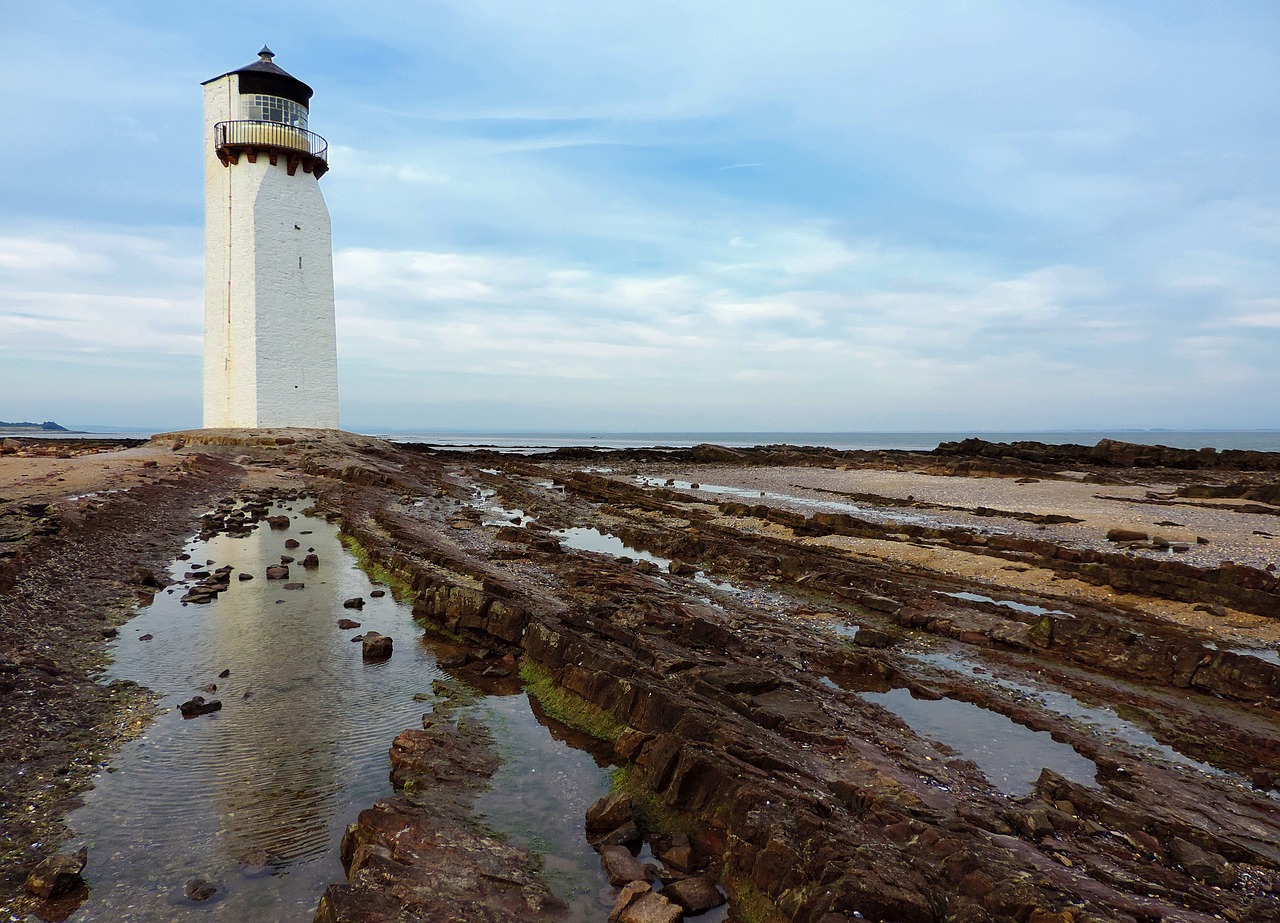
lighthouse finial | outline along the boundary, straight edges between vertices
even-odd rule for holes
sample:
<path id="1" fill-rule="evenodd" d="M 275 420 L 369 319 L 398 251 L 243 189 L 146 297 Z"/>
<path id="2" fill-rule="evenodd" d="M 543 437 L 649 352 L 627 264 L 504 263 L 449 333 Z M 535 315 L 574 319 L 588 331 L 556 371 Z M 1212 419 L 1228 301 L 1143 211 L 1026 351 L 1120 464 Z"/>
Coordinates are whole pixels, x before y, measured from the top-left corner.
<path id="1" fill-rule="evenodd" d="M 258 54 L 261 60 L 267 63 L 271 63 L 274 56 L 274 54 L 265 44 Z"/>

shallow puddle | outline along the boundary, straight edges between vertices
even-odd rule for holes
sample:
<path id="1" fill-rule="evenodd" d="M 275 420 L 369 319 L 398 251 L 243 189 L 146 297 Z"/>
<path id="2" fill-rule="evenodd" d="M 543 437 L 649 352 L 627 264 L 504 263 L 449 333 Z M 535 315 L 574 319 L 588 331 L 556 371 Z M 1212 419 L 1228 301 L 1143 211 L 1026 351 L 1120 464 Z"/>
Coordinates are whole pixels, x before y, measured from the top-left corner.
<path id="1" fill-rule="evenodd" d="M 988 596 L 966 592 L 939 592 L 939 595 L 966 601 L 987 603 L 1017 611 L 1040 616 L 1047 615 L 1059 615 L 1070 618 L 1074 617 L 1071 613 L 1056 609 L 1050 609 L 1036 605 L 1009 600 L 998 600 Z"/>
<path id="2" fill-rule="evenodd" d="M 106 679 L 129 679 L 156 691 L 163 711 L 143 735 L 123 748 L 68 820 L 71 848 L 87 845 L 90 898 L 69 918 L 74 921 L 310 921 L 324 888 L 345 878 L 338 856 L 339 837 L 360 811 L 390 793 L 388 747 L 400 730 L 419 726 L 434 679 L 445 677 L 406 604 L 368 596 L 374 586 L 340 545 L 335 525 L 291 511 L 288 531 L 261 526 L 247 537 L 221 536 L 189 544 L 190 561 L 173 563 L 171 577 L 231 564 L 231 586 L 209 605 L 182 604 L 183 586 L 161 594 L 125 626 L 112 648 L 114 662 Z M 581 833 L 585 806 L 607 788 L 607 775 L 587 756 L 554 737 L 530 710 L 525 694 L 484 700 L 506 761 L 485 797 L 492 824 L 517 816 L 544 834 L 534 848 L 546 849 L 550 884 L 582 921 L 599 918 L 597 889 L 608 885 Z M 353 636 L 370 628 L 396 639 L 393 657 L 384 663 L 365 663 Z M 320 556 L 320 568 L 308 571 L 290 563 L 293 590 L 264 574 L 284 553 L 300 558 L 311 547 Z M 184 721 L 176 706 L 197 694 L 223 702 L 221 711 Z M 185 884 L 196 877 L 214 883 L 219 891 L 205 903 L 186 899 Z M 554 781 L 538 795 L 536 811 L 524 817 L 523 796 L 537 777 Z M 359 595 L 367 601 L 362 611 L 343 609 L 343 601 Z M 341 630 L 336 622 L 344 616 L 359 621 L 361 629 Z M 303 543 L 299 550 L 284 549 L 289 537 Z"/>
<path id="3" fill-rule="evenodd" d="M 1034 701 L 1048 711 L 1063 717 L 1073 719 L 1105 740 L 1119 741 L 1146 753 L 1203 774 L 1220 778 L 1238 779 L 1233 774 L 1185 755 L 1161 742 L 1145 729 L 1121 716 L 1110 706 L 1086 704 L 1068 692 L 1038 684 L 1022 683 L 988 674 L 978 665 L 964 658 L 944 653 L 917 654 L 917 659 L 955 673 L 982 676 L 982 681 Z"/>
<path id="4" fill-rule="evenodd" d="M 555 533 L 564 546 L 574 549 L 610 555 L 616 557 L 627 557 L 651 562 L 664 570 L 671 564 L 671 560 L 648 552 L 630 547 L 617 537 L 593 528 L 576 527 L 559 530 Z"/>
<path id="5" fill-rule="evenodd" d="M 895 509 L 891 512 L 880 508 L 846 501 L 826 500 L 798 495 L 713 484 L 689 482 L 677 479 L 670 480 L 657 476 L 636 475 L 634 480 L 642 486 L 655 487 L 666 487 L 676 490 L 698 492 L 756 502 L 769 501 L 791 504 L 798 507 L 815 511 L 845 513 L 871 521 L 885 523 L 892 521 L 925 525 L 955 525 L 937 518 Z"/>
<path id="6" fill-rule="evenodd" d="M 864 692 L 860 695 L 897 715 L 918 734 L 948 746 L 976 764 L 992 784 L 1006 794 L 1015 797 L 1030 794 L 1043 768 L 1048 768 L 1068 779 L 1086 785 L 1096 785 L 1096 765 L 1067 745 L 1054 740 L 1048 732 L 1035 731 L 1018 724 L 1002 714 L 965 702 L 951 699 L 931 700 L 913 698 L 908 689 L 897 689 L 884 693 Z"/>
<path id="7" fill-rule="evenodd" d="M 575 549 L 652 562 L 665 572 L 670 565 L 672 560 L 630 546 L 615 536 L 590 527 L 576 527 L 559 530 L 555 533 L 564 546 Z M 736 585 L 711 578 L 699 569 L 691 578 L 697 583 L 736 596 L 741 596 L 753 592 Z M 710 604 L 715 605 L 711 600 L 705 600 Z"/>

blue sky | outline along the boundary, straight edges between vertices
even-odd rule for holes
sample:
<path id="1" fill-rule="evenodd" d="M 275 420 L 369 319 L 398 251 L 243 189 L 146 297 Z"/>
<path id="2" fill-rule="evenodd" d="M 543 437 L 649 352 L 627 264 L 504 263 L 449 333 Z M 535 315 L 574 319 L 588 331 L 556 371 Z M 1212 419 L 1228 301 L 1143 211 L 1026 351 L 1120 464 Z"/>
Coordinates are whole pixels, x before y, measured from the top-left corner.
<path id="1" fill-rule="evenodd" d="M 1280 8 L 1271 2 L 1144 2 L 775 0 L 282 2 L 250 8 L 148 1 L 1 3 L 0 64 L 9 106 L 0 153 L 0 418 L 162 428 L 199 425 L 203 250 L 201 81 L 250 62 L 265 41 L 281 66 L 315 88 L 310 126 L 330 141 L 332 170 L 321 182 L 333 219 L 343 426 L 356 429 L 924 430 L 1122 427 L 1280 427 Z"/>

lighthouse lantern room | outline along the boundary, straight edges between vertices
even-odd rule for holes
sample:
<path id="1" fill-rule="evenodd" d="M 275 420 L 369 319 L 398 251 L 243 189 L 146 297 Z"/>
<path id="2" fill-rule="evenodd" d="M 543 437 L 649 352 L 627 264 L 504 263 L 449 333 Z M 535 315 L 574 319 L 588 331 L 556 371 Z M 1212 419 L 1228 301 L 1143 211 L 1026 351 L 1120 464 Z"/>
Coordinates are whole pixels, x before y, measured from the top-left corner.
<path id="1" fill-rule="evenodd" d="M 204 426 L 208 428 L 309 427 L 338 427 L 338 395 L 330 218 L 317 181 L 328 171 L 327 142 L 308 128 L 312 89 L 274 63 L 272 51 L 264 47 L 255 63 L 204 82 L 206 225 L 204 368 Z"/>

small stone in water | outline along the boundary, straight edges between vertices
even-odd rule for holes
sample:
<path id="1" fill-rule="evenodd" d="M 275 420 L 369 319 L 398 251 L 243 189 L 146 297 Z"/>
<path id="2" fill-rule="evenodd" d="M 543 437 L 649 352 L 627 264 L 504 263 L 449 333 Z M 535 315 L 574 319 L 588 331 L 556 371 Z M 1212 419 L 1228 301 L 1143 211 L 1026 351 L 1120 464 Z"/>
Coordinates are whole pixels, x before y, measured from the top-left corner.
<path id="1" fill-rule="evenodd" d="M 219 678 L 226 678 L 230 675 L 231 671 L 229 669 L 225 669 L 217 674 Z"/>
<path id="2" fill-rule="evenodd" d="M 138 641 L 148 641 L 153 640 L 153 635 L 149 633 L 143 635 L 139 637 Z"/>
<path id="3" fill-rule="evenodd" d="M 87 848 L 83 847 L 75 853 L 55 855 L 40 862 L 27 878 L 25 884 L 26 889 L 33 894 L 46 899 L 57 896 L 73 889 L 82 882 L 80 874 L 87 861 Z"/>
<path id="4" fill-rule="evenodd" d="M 203 901 L 214 895 L 218 889 L 214 884 L 202 879 L 192 879 L 186 883 L 185 890 L 186 897 L 190 900 L 195 901 Z"/>

